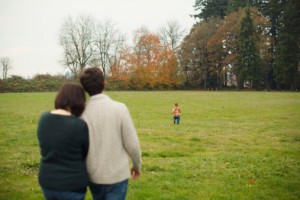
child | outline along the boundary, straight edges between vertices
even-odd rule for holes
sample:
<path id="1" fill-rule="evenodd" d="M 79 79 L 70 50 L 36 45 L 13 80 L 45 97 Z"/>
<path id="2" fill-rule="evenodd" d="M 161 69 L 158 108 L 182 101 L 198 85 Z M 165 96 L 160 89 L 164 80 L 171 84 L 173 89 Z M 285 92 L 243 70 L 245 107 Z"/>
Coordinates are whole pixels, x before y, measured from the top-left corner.
<path id="1" fill-rule="evenodd" d="M 178 104 L 179 103 L 175 103 L 175 105 L 173 109 L 172 110 L 171 114 L 173 114 L 173 119 L 175 125 L 175 123 L 179 124 L 180 123 L 180 119 L 181 109 Z"/>

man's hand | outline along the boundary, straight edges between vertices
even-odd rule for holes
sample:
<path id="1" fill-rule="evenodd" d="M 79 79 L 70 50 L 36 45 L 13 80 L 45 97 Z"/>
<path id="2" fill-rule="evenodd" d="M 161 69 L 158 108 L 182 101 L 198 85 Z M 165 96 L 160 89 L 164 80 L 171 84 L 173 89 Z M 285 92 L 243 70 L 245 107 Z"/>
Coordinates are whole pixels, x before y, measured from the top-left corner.
<path id="1" fill-rule="evenodd" d="M 136 180 L 137 179 L 140 177 L 140 172 L 137 170 L 132 168 L 131 171 L 131 175 L 132 179 Z"/>

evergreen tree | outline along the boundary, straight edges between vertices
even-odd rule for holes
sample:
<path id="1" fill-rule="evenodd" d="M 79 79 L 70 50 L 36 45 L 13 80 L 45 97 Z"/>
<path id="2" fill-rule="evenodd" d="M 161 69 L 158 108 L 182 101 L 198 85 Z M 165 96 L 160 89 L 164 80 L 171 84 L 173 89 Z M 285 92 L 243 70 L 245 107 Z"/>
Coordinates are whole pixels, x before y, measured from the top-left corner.
<path id="1" fill-rule="evenodd" d="M 196 11 L 200 11 L 200 13 L 193 16 L 197 19 L 203 20 L 207 20 L 214 17 L 219 17 L 223 20 L 226 15 L 227 4 L 228 0 L 196 0 L 194 7 Z"/>
<path id="2" fill-rule="evenodd" d="M 247 6 L 246 5 L 246 1 L 244 0 L 228 0 L 227 10 L 227 14 L 228 14 L 232 12 L 237 11 L 239 8 Z"/>
<path id="3" fill-rule="evenodd" d="M 271 57 L 269 64 L 268 62 L 268 71 L 266 77 L 266 81 L 267 81 L 270 88 L 274 89 L 279 87 L 279 83 L 276 87 L 276 82 L 278 83 L 277 78 L 278 74 L 276 75 L 276 70 L 275 61 L 276 57 L 275 52 L 277 52 L 278 47 L 279 43 L 279 37 L 278 37 L 280 26 L 281 25 L 280 18 L 282 18 L 282 16 L 287 0 L 258 0 L 258 2 L 256 5 L 262 13 L 263 15 L 267 16 L 270 20 L 272 25 L 270 29 L 269 28 L 269 33 L 272 38 L 271 43 L 271 47 L 269 50 L 272 55 L 272 59 Z"/>
<path id="4" fill-rule="evenodd" d="M 193 17 L 206 21 L 216 16 L 220 18 L 220 24 L 224 23 L 231 24 L 229 17 L 231 13 L 240 12 L 238 11 L 247 6 L 257 7 L 260 12 L 256 13 L 248 12 L 246 16 L 241 24 L 240 33 L 238 37 L 230 32 L 225 32 L 221 41 L 229 42 L 224 38 L 232 37 L 239 40 L 239 45 L 235 52 L 238 57 L 235 64 L 240 63 L 232 72 L 237 76 L 240 81 L 239 86 L 243 87 L 244 83 L 250 83 L 250 87 L 258 88 L 262 83 L 268 89 L 300 89 L 300 74 L 299 70 L 300 66 L 300 37 L 300 11 L 300 0 L 195 0 L 195 11 L 201 12 Z M 231 60 L 237 58 L 232 55 L 233 51 L 228 51 Z M 265 17 L 255 18 L 261 14 Z M 268 19 L 260 22 L 256 20 L 264 19 Z M 212 56 L 209 50 L 208 57 Z M 250 13 L 253 14 L 251 20 Z"/>
<path id="5" fill-rule="evenodd" d="M 238 77 L 238 84 L 239 88 L 243 87 L 244 83 L 248 83 L 250 84 L 250 88 L 259 89 L 260 82 L 261 78 L 261 75 L 259 65 L 259 60 L 260 60 L 255 43 L 255 31 L 251 17 L 249 6 L 246 11 L 246 15 L 243 19 L 241 23 L 240 31 L 239 36 L 238 59 L 237 73 Z"/>
<path id="6" fill-rule="evenodd" d="M 299 14 L 300 6 L 300 2 L 297 0 L 289 0 L 286 6 L 281 19 L 280 24 L 278 38 L 278 44 L 276 50 L 276 54 L 274 70 L 276 84 L 278 89 L 288 89 L 295 90 L 297 83 L 299 80 L 299 71 L 298 73 L 299 58 L 300 50 L 299 52 L 300 38 L 300 12 Z"/>

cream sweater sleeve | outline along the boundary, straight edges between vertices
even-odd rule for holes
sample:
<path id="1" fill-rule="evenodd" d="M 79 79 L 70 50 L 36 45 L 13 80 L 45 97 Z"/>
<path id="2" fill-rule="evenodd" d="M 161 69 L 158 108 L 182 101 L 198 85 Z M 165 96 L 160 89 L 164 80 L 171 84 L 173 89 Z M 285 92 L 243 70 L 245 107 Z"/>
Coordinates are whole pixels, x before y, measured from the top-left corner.
<path id="1" fill-rule="evenodd" d="M 133 168 L 139 171 L 141 171 L 141 166 L 142 162 L 140 146 L 138 136 L 131 117 L 127 107 L 124 104 L 124 108 L 122 118 L 122 127 L 121 125 L 122 138 L 125 149 L 131 159 L 133 166 Z"/>

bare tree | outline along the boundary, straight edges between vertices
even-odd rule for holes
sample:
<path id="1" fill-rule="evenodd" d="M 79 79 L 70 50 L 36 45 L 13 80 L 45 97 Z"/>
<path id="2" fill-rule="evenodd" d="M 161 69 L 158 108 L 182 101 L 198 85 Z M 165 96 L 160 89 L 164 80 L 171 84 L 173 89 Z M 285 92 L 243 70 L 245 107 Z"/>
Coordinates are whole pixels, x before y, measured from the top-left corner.
<path id="1" fill-rule="evenodd" d="M 104 74 L 104 76 L 106 76 L 111 72 L 111 68 L 114 63 L 117 62 L 119 55 L 120 57 L 120 53 L 124 48 L 125 40 L 125 36 L 121 34 L 119 30 L 114 25 L 111 20 L 105 20 L 107 21 L 97 23 L 94 35 L 94 41 L 95 53 L 93 59 L 93 63 L 92 65 L 101 67 Z"/>
<path id="2" fill-rule="evenodd" d="M 184 35 L 185 31 L 186 30 L 183 30 L 177 21 L 173 20 L 167 22 L 166 26 L 161 27 L 159 31 L 159 35 L 161 40 L 163 43 L 171 48 L 171 50 L 176 50 L 178 46 Z"/>
<path id="3" fill-rule="evenodd" d="M 8 71 L 12 68 L 12 64 L 11 66 L 12 62 L 11 59 L 7 57 L 3 57 L 0 59 L 0 63 L 2 68 L 2 78 L 3 80 L 7 78 L 8 74 Z"/>
<path id="4" fill-rule="evenodd" d="M 78 73 L 84 69 L 89 63 L 91 59 L 94 52 L 93 45 L 93 39 L 94 21 L 92 17 L 87 15 L 79 15 L 75 20 L 69 17 L 65 20 L 62 26 L 59 37 L 60 41 L 60 45 L 64 48 L 63 64 L 69 68 L 72 74 L 76 77 Z"/>
<path id="5" fill-rule="evenodd" d="M 142 26 L 136 30 L 135 29 L 133 41 L 135 45 L 133 48 L 133 50 L 136 55 L 138 61 L 137 66 L 141 66 L 141 63 L 140 63 L 143 52 L 144 51 L 148 49 L 149 50 L 149 48 L 145 47 L 145 44 L 143 44 L 143 38 L 147 38 L 151 33 L 147 27 Z M 148 53 L 149 54 L 151 52 L 148 52 Z"/>

